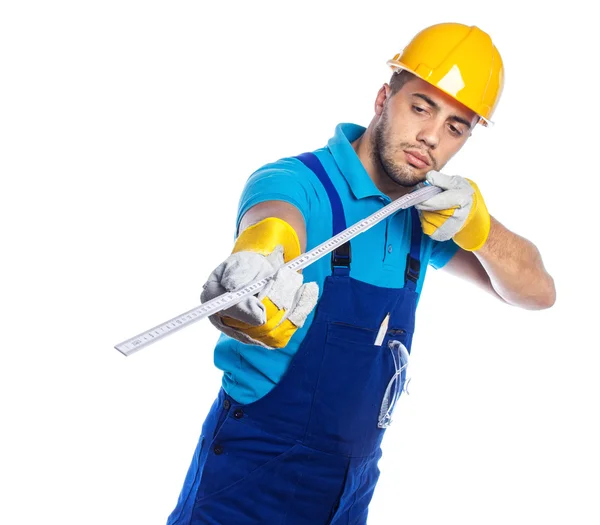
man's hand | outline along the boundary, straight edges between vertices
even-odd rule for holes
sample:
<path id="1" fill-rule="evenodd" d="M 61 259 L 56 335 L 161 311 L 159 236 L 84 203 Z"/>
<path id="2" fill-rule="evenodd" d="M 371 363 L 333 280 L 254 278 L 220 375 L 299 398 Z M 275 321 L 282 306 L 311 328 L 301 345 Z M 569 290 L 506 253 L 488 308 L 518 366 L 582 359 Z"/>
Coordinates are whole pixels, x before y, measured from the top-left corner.
<path id="1" fill-rule="evenodd" d="M 281 348 L 285 346 L 298 328 L 302 326 L 306 319 L 317 303 L 319 291 L 317 283 L 312 282 L 304 284 L 302 274 L 285 268 L 285 263 L 299 254 L 299 246 L 296 239 L 285 239 L 291 256 L 284 258 L 284 247 L 280 244 L 276 245 L 272 252 L 267 253 L 274 238 L 284 239 L 279 229 L 283 228 L 285 234 L 289 234 L 291 229 L 285 222 L 278 219 L 266 219 L 242 232 L 232 254 L 212 272 L 204 286 L 200 301 L 205 302 L 222 294 L 240 289 L 245 286 L 275 273 L 273 279 L 255 296 L 247 297 L 239 303 L 210 317 L 211 322 L 221 331 L 242 342 L 272 348 Z"/>
<path id="2" fill-rule="evenodd" d="M 485 244 L 490 230 L 490 216 L 482 196 L 476 184 L 471 180 L 458 176 L 449 176 L 436 171 L 430 171 L 426 177 L 428 182 L 445 190 L 447 190 L 415 206 L 419 210 L 423 231 L 433 239 L 439 241 L 444 241 L 452 238 L 463 250 L 472 251 L 478 250 Z"/>

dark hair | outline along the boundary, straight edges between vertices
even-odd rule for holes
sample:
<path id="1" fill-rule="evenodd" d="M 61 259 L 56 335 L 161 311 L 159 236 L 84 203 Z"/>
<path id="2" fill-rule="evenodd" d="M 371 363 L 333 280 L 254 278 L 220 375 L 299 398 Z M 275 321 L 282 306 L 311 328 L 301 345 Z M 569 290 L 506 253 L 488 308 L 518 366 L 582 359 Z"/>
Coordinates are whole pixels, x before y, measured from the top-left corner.
<path id="1" fill-rule="evenodd" d="M 399 69 L 394 72 L 389 82 L 390 87 L 391 89 L 390 96 L 392 96 L 400 90 L 407 82 L 416 77 L 412 73 L 408 71 L 403 69 Z"/>

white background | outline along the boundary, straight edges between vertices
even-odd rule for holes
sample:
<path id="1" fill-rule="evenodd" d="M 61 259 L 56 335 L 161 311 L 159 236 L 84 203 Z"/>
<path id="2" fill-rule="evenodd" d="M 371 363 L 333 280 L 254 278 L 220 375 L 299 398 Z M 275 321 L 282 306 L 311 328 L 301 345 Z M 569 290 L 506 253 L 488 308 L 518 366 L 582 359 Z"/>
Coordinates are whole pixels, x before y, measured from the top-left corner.
<path id="1" fill-rule="evenodd" d="M 424 289 L 413 348 L 411 394 L 402 398 L 396 420 L 385 439 L 380 483 L 371 506 L 371 524 L 600 523 L 599 376 L 597 236 L 598 152 L 598 30 L 589 4 L 576 0 L 555 8 L 552 2 L 493 3 L 477 1 L 251 2 L 132 1 L 40 2 L 11 0 L 0 7 L 0 226 L 1 235 L 0 426 L 0 524 L 162 525 L 175 504 L 205 415 L 221 382 L 211 355 L 218 333 L 204 320 L 125 359 L 113 345 L 198 305 L 201 286 L 212 269 L 230 253 L 238 197 L 247 177 L 263 163 L 323 146 L 338 122 L 370 123 L 376 91 L 391 75 L 385 63 L 425 26 L 450 20 L 477 25 L 491 34 L 505 61 L 506 88 L 491 129 L 479 129 L 445 171 L 476 179 L 494 216 L 538 246 L 558 288 L 558 301 L 551 310 L 532 312 L 509 307 L 459 280 L 432 270 Z"/>

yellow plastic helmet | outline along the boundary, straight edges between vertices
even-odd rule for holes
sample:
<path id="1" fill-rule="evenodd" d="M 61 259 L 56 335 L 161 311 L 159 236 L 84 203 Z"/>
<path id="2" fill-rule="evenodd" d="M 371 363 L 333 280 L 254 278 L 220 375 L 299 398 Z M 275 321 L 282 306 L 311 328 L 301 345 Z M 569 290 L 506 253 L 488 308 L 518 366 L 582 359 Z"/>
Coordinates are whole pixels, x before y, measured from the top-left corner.
<path id="1" fill-rule="evenodd" d="M 417 34 L 403 51 L 386 63 L 395 71 L 401 69 L 407 70 L 448 94 L 480 116 L 480 123 L 486 126 L 492 124 L 490 119 L 500 97 L 503 88 L 504 76 L 502 59 L 488 34 L 475 26 L 470 27 L 459 23 L 443 23 L 428 27 Z"/>

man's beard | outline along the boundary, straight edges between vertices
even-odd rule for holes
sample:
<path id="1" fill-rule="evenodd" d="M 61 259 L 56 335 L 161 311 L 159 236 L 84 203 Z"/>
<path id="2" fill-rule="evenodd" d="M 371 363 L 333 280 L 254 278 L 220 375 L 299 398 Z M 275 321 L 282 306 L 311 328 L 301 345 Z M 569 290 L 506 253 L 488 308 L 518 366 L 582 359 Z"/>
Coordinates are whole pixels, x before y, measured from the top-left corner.
<path id="1" fill-rule="evenodd" d="M 389 123 L 387 111 L 384 111 L 375 129 L 371 151 L 375 165 L 379 165 L 392 181 L 404 187 L 411 187 L 425 180 L 425 174 L 419 174 L 417 168 L 411 166 L 406 163 L 401 164 L 394 160 L 402 155 L 404 150 L 409 149 L 420 150 L 420 147 L 407 142 L 403 142 L 396 145 L 392 145 L 388 138 L 389 134 Z M 435 169 L 435 160 L 430 158 L 432 164 L 429 169 Z"/>

